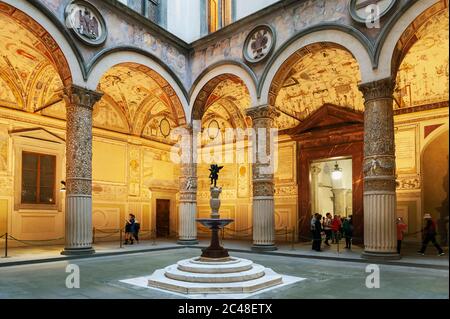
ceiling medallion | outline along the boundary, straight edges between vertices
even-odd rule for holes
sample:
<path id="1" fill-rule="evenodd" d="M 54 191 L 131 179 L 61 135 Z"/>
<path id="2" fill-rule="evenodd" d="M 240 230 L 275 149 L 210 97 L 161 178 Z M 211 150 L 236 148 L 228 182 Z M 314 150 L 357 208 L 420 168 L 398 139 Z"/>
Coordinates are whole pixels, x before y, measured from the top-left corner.
<path id="1" fill-rule="evenodd" d="M 275 33 L 272 27 L 268 25 L 260 25 L 255 28 L 250 32 L 245 41 L 243 50 L 243 54 L 246 60 L 251 63 L 256 63 L 261 61 L 268 57 L 272 51 L 275 46 L 276 36 L 275 38 Z"/>
<path id="2" fill-rule="evenodd" d="M 219 134 L 220 130 L 220 126 L 218 122 L 214 119 L 212 120 L 211 120 L 208 126 L 207 133 L 208 131 L 208 137 L 212 140 L 214 140 Z"/>
<path id="3" fill-rule="evenodd" d="M 170 135 L 171 129 L 171 127 L 169 121 L 168 122 L 167 118 L 163 118 L 160 122 L 159 129 L 160 127 L 160 131 L 164 138 L 166 138 Z"/>
<path id="4" fill-rule="evenodd" d="M 100 45 L 105 42 L 107 35 L 107 30 L 105 22 L 99 11 L 91 4 L 82 0 L 73 0 L 66 6 L 65 13 L 65 19 L 67 28 L 69 28 L 76 37 L 86 44 L 94 46 Z"/>
<path id="5" fill-rule="evenodd" d="M 374 20 L 378 20 L 382 17 L 392 9 L 397 0 L 350 0 L 349 10 L 352 17 L 355 21 L 368 24 L 373 23 Z"/>

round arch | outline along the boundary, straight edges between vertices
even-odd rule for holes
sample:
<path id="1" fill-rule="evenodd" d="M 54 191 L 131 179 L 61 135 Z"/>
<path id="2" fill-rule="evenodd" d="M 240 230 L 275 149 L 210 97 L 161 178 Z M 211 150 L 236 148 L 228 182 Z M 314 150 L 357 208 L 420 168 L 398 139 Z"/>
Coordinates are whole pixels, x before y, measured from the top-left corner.
<path id="1" fill-rule="evenodd" d="M 260 99 L 260 104 L 269 104 L 270 89 L 278 73 L 283 67 L 284 63 L 302 49 L 312 44 L 319 43 L 331 43 L 342 47 L 351 53 L 358 63 L 360 67 L 361 79 L 363 83 L 372 81 L 377 71 L 373 69 L 373 62 L 370 55 L 371 47 L 369 44 L 363 44 L 362 39 L 365 37 L 357 31 L 352 29 L 352 32 L 344 32 L 343 30 L 333 29 L 331 28 L 314 31 L 310 30 L 306 33 L 299 34 L 296 38 L 291 41 L 289 45 L 279 50 L 274 56 L 264 72 L 263 76 L 260 83 L 258 91 Z M 352 34 L 358 34 L 358 37 Z"/>
<path id="2" fill-rule="evenodd" d="M 23 0 L 2 0 L 1 6 L 2 6 L 1 10 L 11 8 L 18 10 L 17 17 L 23 25 L 27 25 L 32 28 L 40 28 L 34 32 L 46 31 L 39 36 L 42 38 L 44 37 L 48 40 L 52 39 L 56 44 L 58 48 L 54 53 L 55 60 L 59 67 L 64 68 L 68 70 L 58 70 L 61 76 L 61 80 L 67 85 L 69 83 L 66 79 L 68 74 L 64 73 L 70 73 L 70 83 L 79 86 L 83 86 L 85 82 L 82 69 L 79 62 L 80 56 L 78 52 L 76 52 L 73 45 L 71 45 L 66 35 L 60 30 L 65 30 L 61 26 L 57 26 L 54 22 L 56 19 L 50 19 L 50 13 L 45 13 L 41 11 L 36 7 L 28 2 Z"/>
<path id="3" fill-rule="evenodd" d="M 188 109 L 188 103 L 185 91 L 180 82 L 180 81 L 157 61 L 146 55 L 129 49 L 102 53 L 97 56 L 89 69 L 87 87 L 92 90 L 96 90 L 100 80 L 107 71 L 116 65 L 130 63 L 141 65 L 153 72 L 153 76 L 157 77 L 158 79 L 167 90 L 173 90 L 174 96 L 181 105 L 186 119 L 187 119 Z"/>
<path id="4" fill-rule="evenodd" d="M 251 73 L 250 73 L 242 67 L 235 64 L 221 64 L 209 70 L 199 76 L 196 80 L 191 90 L 190 99 L 188 119 L 192 120 L 196 113 L 203 109 L 202 108 L 208 96 L 221 81 L 231 78 L 237 78 L 243 81 L 249 93 L 251 102 L 251 106 L 257 105 L 257 101 L 256 86 L 254 78 Z"/>
<path id="5" fill-rule="evenodd" d="M 400 65 L 401 59 L 396 52 L 399 52 L 398 47 L 404 48 L 407 44 L 411 44 L 410 39 L 411 34 L 407 32 L 409 27 L 413 26 L 414 21 L 417 21 L 420 16 L 423 23 L 427 15 L 432 15 L 439 11 L 446 8 L 446 1 L 442 0 L 422 0 L 416 2 L 403 13 L 389 30 L 387 34 L 382 36 L 382 44 L 378 59 L 378 68 L 374 80 L 377 80 L 394 76 L 395 79 L 396 68 Z M 418 26 L 414 26 L 416 29 Z"/>

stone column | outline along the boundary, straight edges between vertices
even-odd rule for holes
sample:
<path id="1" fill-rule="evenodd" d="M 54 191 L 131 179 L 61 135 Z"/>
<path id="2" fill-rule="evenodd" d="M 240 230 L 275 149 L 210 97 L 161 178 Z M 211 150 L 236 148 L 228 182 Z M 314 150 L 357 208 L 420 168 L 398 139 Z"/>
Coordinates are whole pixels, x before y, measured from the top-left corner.
<path id="1" fill-rule="evenodd" d="M 401 258 L 396 251 L 396 227 L 395 223 L 396 213 L 395 153 L 393 110 L 393 90 L 395 85 L 391 77 L 373 82 L 362 84 L 358 87 L 364 95 L 365 102 L 364 123 L 364 159 L 363 163 L 364 183 L 364 240 L 365 248 L 363 254 L 364 258 L 397 259 Z"/>
<path id="2" fill-rule="evenodd" d="M 314 215 L 314 213 L 318 213 L 320 208 L 319 205 L 319 200 L 318 187 L 319 179 L 318 181 L 319 176 L 318 176 L 321 171 L 320 167 L 313 165 L 312 165 L 310 170 L 311 174 L 311 200 L 312 204 L 311 211 Z"/>
<path id="3" fill-rule="evenodd" d="M 276 142 L 270 139 L 270 129 L 274 127 L 274 119 L 279 115 L 272 106 L 260 106 L 252 108 L 247 111 L 247 115 L 252 118 L 254 133 L 252 141 L 253 154 L 260 152 L 260 143 L 266 143 L 265 154 L 258 154 L 253 157 L 252 167 L 253 197 L 253 243 L 252 250 L 262 251 L 276 250 L 275 241 L 274 201 L 274 171 L 269 169 L 270 163 L 263 163 L 265 157 L 270 156 L 271 147 L 270 143 Z M 275 149 L 272 144 L 272 151 Z"/>
<path id="4" fill-rule="evenodd" d="M 187 128 L 188 136 L 182 136 L 181 144 L 189 154 L 182 156 L 181 162 L 180 179 L 179 219 L 179 225 L 178 244 L 189 245 L 198 244 L 197 235 L 197 225 L 196 221 L 197 213 L 197 202 L 196 198 L 197 190 L 197 165 L 194 159 L 194 153 L 195 143 L 193 143 L 193 138 L 194 138 L 191 127 Z"/>
<path id="5" fill-rule="evenodd" d="M 88 90 L 74 85 L 65 91 L 66 107 L 66 197 L 65 224 L 65 247 L 61 254 L 68 255 L 74 255 L 91 254 L 95 252 L 92 246 L 92 113 L 94 105 L 101 97 L 101 93 Z"/>

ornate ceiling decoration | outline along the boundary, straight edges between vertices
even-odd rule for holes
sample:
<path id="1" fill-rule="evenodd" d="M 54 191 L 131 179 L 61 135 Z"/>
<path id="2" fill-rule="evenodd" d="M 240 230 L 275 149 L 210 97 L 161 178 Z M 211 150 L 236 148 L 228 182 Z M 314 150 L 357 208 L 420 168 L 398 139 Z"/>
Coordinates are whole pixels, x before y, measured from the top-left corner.
<path id="1" fill-rule="evenodd" d="M 396 87 L 394 95 L 395 99 L 394 108 L 397 109 L 428 104 L 445 101 L 448 101 L 449 89 L 449 56 L 448 52 L 449 44 L 449 15 L 447 10 L 443 10 L 431 17 L 424 23 L 411 36 L 415 41 L 409 49 L 403 59 L 398 70 L 396 80 Z"/>
<path id="2" fill-rule="evenodd" d="M 209 137 L 211 139 L 215 138 L 217 134 L 217 128 L 221 133 L 223 138 L 225 138 L 225 130 L 228 128 L 247 128 L 249 125 L 249 121 L 245 115 L 245 111 L 251 104 L 250 96 L 247 88 L 241 80 L 235 77 L 230 76 L 217 83 L 211 93 L 207 96 L 204 107 L 205 111 L 202 116 L 202 130 L 206 130 L 205 137 Z M 208 138 L 204 140 L 207 142 Z"/>
<path id="3" fill-rule="evenodd" d="M 53 38 L 38 24 L 22 12 L 4 3 L 0 3 L 0 106 L 61 118 L 65 118 L 65 108 L 62 99 L 63 86 L 71 83 L 70 72 L 65 58 Z"/>
<path id="4" fill-rule="evenodd" d="M 281 114 L 277 119 L 277 124 L 280 129 L 287 129 L 297 126 L 313 112 L 323 105 L 328 103 L 360 111 L 364 110 L 363 98 L 362 94 L 358 89 L 358 84 L 360 80 L 359 64 L 350 53 L 342 48 L 318 43 L 303 49 L 286 62 L 290 67 L 282 66 L 281 73 L 277 75 L 271 89 L 271 95 L 276 93 L 275 106 Z M 279 79 L 284 75 L 284 80 Z"/>
<path id="5" fill-rule="evenodd" d="M 99 127 L 142 136 L 157 140 L 166 141 L 172 129 L 185 123 L 184 113 L 180 102 L 175 92 L 166 81 L 157 73 L 143 65 L 132 63 L 123 63 L 115 66 L 105 73 L 99 83 L 98 90 L 105 93 L 94 109 L 93 125 Z"/>

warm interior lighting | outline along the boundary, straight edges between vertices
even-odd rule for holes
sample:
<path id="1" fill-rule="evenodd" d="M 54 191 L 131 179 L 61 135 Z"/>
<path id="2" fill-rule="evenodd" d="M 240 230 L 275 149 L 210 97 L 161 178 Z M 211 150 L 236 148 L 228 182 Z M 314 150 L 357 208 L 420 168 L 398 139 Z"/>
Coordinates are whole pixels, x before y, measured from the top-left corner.
<path id="1" fill-rule="evenodd" d="M 342 171 L 340 170 L 342 170 L 338 165 L 336 161 L 335 167 L 332 173 L 332 179 L 337 180 L 341 179 L 342 177 Z"/>

